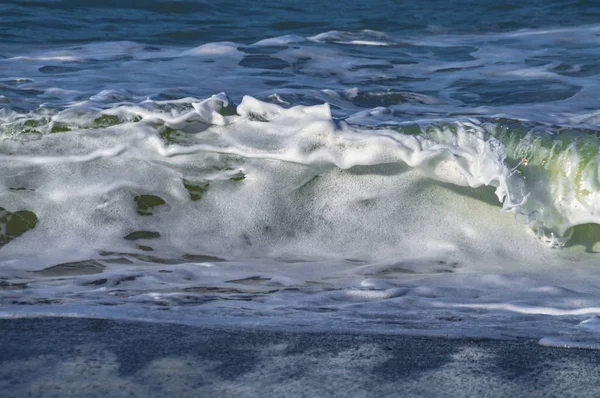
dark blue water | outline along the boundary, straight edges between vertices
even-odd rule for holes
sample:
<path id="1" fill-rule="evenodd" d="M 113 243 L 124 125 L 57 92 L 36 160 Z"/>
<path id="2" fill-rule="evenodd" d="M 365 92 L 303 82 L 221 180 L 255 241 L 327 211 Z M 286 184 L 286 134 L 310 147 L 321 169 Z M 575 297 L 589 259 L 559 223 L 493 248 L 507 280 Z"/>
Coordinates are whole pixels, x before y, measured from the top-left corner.
<path id="1" fill-rule="evenodd" d="M 503 32 L 523 29 L 574 26 L 597 23 L 600 13 L 600 7 L 595 1 L 481 1 L 471 0 L 454 3 L 445 0 L 399 1 L 336 2 L 328 4 L 311 0 L 300 3 L 293 1 L 156 1 L 113 0 L 103 1 L 31 1 L 7 0 L 0 5 L 0 39 L 3 43 L 42 44 L 51 45 L 71 43 L 130 40 L 156 44 L 176 44 L 189 45 L 225 40 L 248 44 L 267 37 L 289 34 L 311 35 L 330 30 L 353 31 L 367 29 L 403 34 L 425 34 L 429 32 L 464 33 Z"/>

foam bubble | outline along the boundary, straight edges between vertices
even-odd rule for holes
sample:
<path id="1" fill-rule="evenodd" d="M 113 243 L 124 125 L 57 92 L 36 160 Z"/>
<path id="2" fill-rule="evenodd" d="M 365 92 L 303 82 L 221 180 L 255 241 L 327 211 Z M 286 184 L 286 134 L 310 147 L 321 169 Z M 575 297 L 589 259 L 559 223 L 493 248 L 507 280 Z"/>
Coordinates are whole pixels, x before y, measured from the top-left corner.
<path id="1" fill-rule="evenodd" d="M 219 43 L 208 43 L 200 46 L 193 49 L 182 52 L 182 56 L 207 55 L 211 55 L 234 54 L 239 53 L 238 48 L 238 44 L 231 42 L 221 42 Z"/>

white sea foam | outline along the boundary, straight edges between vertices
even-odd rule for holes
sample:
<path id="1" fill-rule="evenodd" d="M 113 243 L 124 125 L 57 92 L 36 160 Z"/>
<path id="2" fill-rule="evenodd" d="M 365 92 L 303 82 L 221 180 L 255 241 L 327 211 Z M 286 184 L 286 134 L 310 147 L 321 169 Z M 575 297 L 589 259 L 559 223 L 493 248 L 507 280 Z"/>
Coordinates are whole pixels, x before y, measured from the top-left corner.
<path id="1" fill-rule="evenodd" d="M 198 55 L 218 55 L 234 53 L 240 52 L 237 50 L 238 44 L 230 42 L 222 42 L 220 43 L 208 43 L 200 46 L 193 49 L 185 51 L 181 54 L 187 56 Z"/>
<path id="2" fill-rule="evenodd" d="M 301 43 L 308 40 L 303 37 L 296 35 L 285 35 L 283 36 L 275 37 L 261 40 L 253 44 L 253 46 L 278 46 L 290 44 L 295 43 Z"/>

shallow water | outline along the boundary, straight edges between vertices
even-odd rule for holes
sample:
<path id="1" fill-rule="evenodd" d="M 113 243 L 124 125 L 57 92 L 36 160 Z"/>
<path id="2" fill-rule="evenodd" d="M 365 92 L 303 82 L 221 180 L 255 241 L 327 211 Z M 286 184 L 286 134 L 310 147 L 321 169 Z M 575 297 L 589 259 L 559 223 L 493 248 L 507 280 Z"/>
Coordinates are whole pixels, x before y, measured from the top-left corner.
<path id="1" fill-rule="evenodd" d="M 358 6 L 336 5 L 322 10 L 318 3 L 228 4 L 153 1 L 140 8 L 132 2 L 15 2 L 0 5 L 0 168 L 0 300 L 5 318 L 57 314 L 241 327 L 413 334 L 537 338 L 545 345 L 598 347 L 600 219 L 598 86 L 600 25 L 594 23 L 600 9 L 587 3 L 545 2 L 530 6 L 477 2 L 454 11 L 441 1 L 391 6 L 372 2 Z"/>

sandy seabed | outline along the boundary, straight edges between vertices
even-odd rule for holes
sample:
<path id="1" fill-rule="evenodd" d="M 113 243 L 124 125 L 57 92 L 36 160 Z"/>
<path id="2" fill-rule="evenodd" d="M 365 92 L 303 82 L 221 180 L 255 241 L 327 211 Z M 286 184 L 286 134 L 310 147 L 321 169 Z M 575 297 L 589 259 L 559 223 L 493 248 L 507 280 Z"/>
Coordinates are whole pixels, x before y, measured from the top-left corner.
<path id="1" fill-rule="evenodd" d="M 250 330 L 227 330 L 177 325 L 78 318 L 0 319 L 0 397 L 230 397 L 276 397 L 449 396 L 458 397 L 489 396 L 598 396 L 600 392 L 600 351 L 543 347 L 532 341 L 473 340 L 399 336 L 269 332 Z"/>

